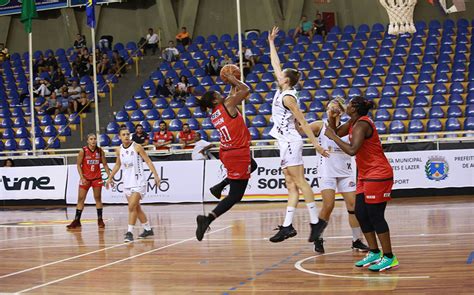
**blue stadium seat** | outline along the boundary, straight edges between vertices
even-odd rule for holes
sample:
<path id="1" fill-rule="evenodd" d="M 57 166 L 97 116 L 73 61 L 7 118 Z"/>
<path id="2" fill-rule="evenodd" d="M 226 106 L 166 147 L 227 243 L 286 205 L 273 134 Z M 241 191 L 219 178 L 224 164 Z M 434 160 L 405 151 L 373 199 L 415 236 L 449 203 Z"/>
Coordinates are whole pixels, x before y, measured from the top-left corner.
<path id="1" fill-rule="evenodd" d="M 391 74 L 387 75 L 387 76 L 385 80 L 385 85 L 399 85 L 399 80 L 397 75 L 394 75 Z"/>
<path id="2" fill-rule="evenodd" d="M 133 111 L 130 117 L 130 120 L 135 121 L 141 121 L 145 119 L 145 117 L 142 111 L 138 110 L 134 110 L 136 111 Z"/>
<path id="3" fill-rule="evenodd" d="M 64 136 L 71 136 L 71 134 L 72 132 L 70 127 L 66 125 L 62 125 L 64 126 L 59 126 L 58 130 L 59 134 L 59 135 Z"/>
<path id="4" fill-rule="evenodd" d="M 393 120 L 408 120 L 409 116 L 407 110 L 404 108 L 398 108 L 394 110 Z"/>
<path id="5" fill-rule="evenodd" d="M 269 89 L 266 83 L 264 82 L 259 82 L 255 87 L 255 91 L 258 92 L 268 92 L 269 90 Z"/>
<path id="6" fill-rule="evenodd" d="M 262 75 L 261 81 L 264 82 L 272 82 L 276 81 L 274 79 L 274 75 L 271 73 L 267 72 Z M 300 63 L 301 64 L 304 62 Z"/>
<path id="7" fill-rule="evenodd" d="M 19 127 L 16 131 L 15 137 L 18 138 L 27 138 L 29 137 L 29 133 L 27 129 L 25 128 L 27 127 Z"/>
<path id="8" fill-rule="evenodd" d="M 48 125 L 50 126 L 46 126 L 44 130 L 44 136 L 49 137 L 55 137 L 57 134 L 58 133 L 56 127 L 52 125 Z"/>
<path id="9" fill-rule="evenodd" d="M 107 134 L 100 134 L 99 136 L 99 140 L 100 146 L 109 146 L 111 142 L 110 139 Z"/>
<path id="10" fill-rule="evenodd" d="M 383 124 L 385 123 L 381 121 L 377 121 L 375 122 L 374 122 L 376 129 L 379 134 L 385 134 L 387 133 L 387 129 L 385 124 Z"/>
<path id="11" fill-rule="evenodd" d="M 373 86 L 369 86 L 366 90 L 365 94 L 366 98 L 372 99 L 375 98 L 379 98 L 380 96 L 380 94 L 377 88 L 378 87 Z"/>
<path id="12" fill-rule="evenodd" d="M 410 133 L 420 133 L 424 131 L 424 126 L 421 120 L 420 120 L 414 119 L 416 120 L 412 120 L 409 122 L 408 131 Z"/>
<path id="13" fill-rule="evenodd" d="M 377 109 L 375 115 L 375 121 L 388 121 L 390 120 L 390 116 L 389 112 L 385 109 Z"/>
<path id="14" fill-rule="evenodd" d="M 260 134 L 257 128 L 255 127 L 249 127 L 248 129 L 250 133 L 252 140 L 259 140 L 260 138 Z"/>
<path id="15" fill-rule="evenodd" d="M 181 120 L 177 119 L 172 119 L 169 123 L 169 131 L 181 131 L 183 127 L 183 124 Z"/>
<path id="16" fill-rule="evenodd" d="M 133 97 L 135 100 L 139 100 L 147 98 L 147 95 L 145 91 L 141 88 L 139 89 L 134 93 Z"/>
<path id="17" fill-rule="evenodd" d="M 375 76 L 385 76 L 386 74 L 385 70 L 383 66 L 375 66 L 372 70 L 372 75 Z"/>
<path id="18" fill-rule="evenodd" d="M 450 93 L 454 94 L 455 93 L 461 94 L 465 92 L 463 85 L 459 82 L 455 82 L 451 84 L 450 89 Z"/>
<path id="19" fill-rule="evenodd" d="M 220 135 L 218 131 L 217 130 L 213 130 L 211 133 L 210 137 L 210 141 L 213 142 L 219 142 L 220 140 Z"/>
<path id="20" fill-rule="evenodd" d="M 145 117 L 146 120 L 150 120 L 152 121 L 160 119 L 160 115 L 157 109 L 153 109 L 149 110 L 146 114 Z"/>
<path id="21" fill-rule="evenodd" d="M 446 73 L 438 72 L 435 76 L 435 81 L 439 83 L 446 83 L 450 81 L 450 79 L 447 75 Z"/>
<path id="22" fill-rule="evenodd" d="M 432 106 L 434 107 L 431 107 L 429 112 L 429 116 L 431 119 L 434 118 L 443 118 L 445 117 L 445 113 L 441 107 L 437 106 Z"/>
<path id="23" fill-rule="evenodd" d="M 159 109 L 164 109 L 168 108 L 169 105 L 167 100 L 165 98 L 161 97 L 159 97 L 155 103 L 155 105 L 154 106 Z"/>
<path id="24" fill-rule="evenodd" d="M 413 84 L 417 83 L 416 80 L 412 74 L 407 74 L 407 73 L 403 75 L 402 79 L 401 84 L 410 85 L 408 84 Z"/>
<path id="25" fill-rule="evenodd" d="M 214 129 L 214 127 L 212 123 L 210 118 L 208 117 L 204 118 L 204 119 L 201 124 L 202 129 L 208 130 L 210 129 Z"/>
<path id="26" fill-rule="evenodd" d="M 267 126 L 267 122 L 264 116 L 262 115 L 258 115 L 254 117 L 251 123 L 251 126 L 256 127 L 265 127 Z"/>
<path id="27" fill-rule="evenodd" d="M 379 102 L 378 104 L 378 108 L 384 109 L 387 108 L 393 108 L 393 102 L 391 98 L 387 97 L 382 97 Z"/>
<path id="28" fill-rule="evenodd" d="M 367 86 L 367 84 L 364 78 L 362 77 L 355 77 L 352 83 L 352 87 L 363 87 Z"/>
<path id="29" fill-rule="evenodd" d="M 175 117 L 175 113 L 172 108 L 168 108 L 164 109 L 161 115 L 162 119 L 168 120 L 169 119 L 174 119 Z"/>
<path id="30" fill-rule="evenodd" d="M 139 109 L 142 110 L 148 110 L 153 109 L 153 102 L 148 98 L 144 99 L 139 102 Z"/>
<path id="31" fill-rule="evenodd" d="M 118 134 L 120 127 L 118 123 L 114 122 L 110 122 L 106 127 L 106 134 Z"/>
<path id="32" fill-rule="evenodd" d="M 448 118 L 448 120 L 446 122 L 446 131 L 457 131 L 461 130 L 461 124 L 458 118 L 457 118 L 451 117 L 453 118 Z"/>
<path id="33" fill-rule="evenodd" d="M 404 133 L 405 131 L 405 126 L 402 121 L 396 120 L 391 122 L 389 128 L 389 132 L 392 134 L 397 134 Z"/>
<path id="34" fill-rule="evenodd" d="M 309 112 L 313 113 L 318 112 L 324 112 L 325 110 L 324 106 L 320 100 L 315 100 L 311 102 L 309 108 Z"/>
<path id="35" fill-rule="evenodd" d="M 370 75 L 370 73 L 367 67 L 359 67 L 356 72 L 355 75 L 357 77 L 369 77 Z"/>
<path id="36" fill-rule="evenodd" d="M 66 125 L 68 122 L 68 120 L 64 114 L 57 114 L 55 118 L 54 116 L 54 125 Z"/>
<path id="37" fill-rule="evenodd" d="M 200 129 L 199 122 L 194 118 L 189 118 L 187 121 L 187 123 L 189 126 L 191 130 L 198 130 Z"/>
<path id="38" fill-rule="evenodd" d="M 462 117 L 463 113 L 460 107 L 456 105 L 451 105 L 453 106 L 449 106 L 447 113 L 447 114 L 449 118 L 454 117 Z"/>
<path id="39" fill-rule="evenodd" d="M 272 109 L 272 108 L 271 104 L 266 102 L 266 103 L 261 104 L 258 111 L 258 114 L 263 115 L 271 115 Z"/>
<path id="40" fill-rule="evenodd" d="M 46 142 L 43 137 L 36 137 L 35 139 L 35 143 L 36 149 L 44 149 L 46 146 Z"/>
<path id="41" fill-rule="evenodd" d="M 48 140 L 48 144 L 50 148 L 57 149 L 61 148 L 60 147 L 60 140 L 58 138 L 54 139 L 55 138 L 49 138 Z"/>
<path id="42" fill-rule="evenodd" d="M 396 101 L 396 107 L 399 108 L 407 108 L 411 107 L 411 103 L 408 97 L 404 96 L 399 96 Z"/>
<path id="43" fill-rule="evenodd" d="M 118 112 L 117 112 L 115 116 L 116 121 L 119 122 L 124 122 L 129 121 L 129 117 L 127 112 L 123 110 L 122 110 Z M 46 116 L 44 117 L 42 118 L 44 119 L 46 117 L 48 117 Z"/>
<path id="44" fill-rule="evenodd" d="M 177 116 L 177 118 L 182 119 L 191 118 L 192 116 L 191 111 L 185 106 L 184 106 L 178 111 Z"/>
<path id="45" fill-rule="evenodd" d="M 456 93 L 457 94 L 452 94 L 450 95 L 448 104 L 451 105 L 462 105 L 464 102 L 464 100 L 461 95 Z"/>
<path id="46" fill-rule="evenodd" d="M 113 146 L 120 146 L 121 142 L 121 141 L 119 137 L 117 133 L 112 139 L 110 145 Z"/>
<path id="47" fill-rule="evenodd" d="M 343 68 L 340 73 L 339 76 L 341 78 L 352 78 L 353 76 L 353 74 L 350 68 Z"/>
<path id="48" fill-rule="evenodd" d="M 305 80 L 303 84 L 302 89 L 307 90 L 313 90 L 317 88 L 317 86 L 314 80 L 308 80 L 310 79 L 306 80 Z M 324 83 L 322 82 L 323 80 L 325 81 L 326 84 L 327 82 L 327 80 L 329 80 L 329 83 L 331 83 L 330 79 L 325 80 L 324 79 L 321 81 L 320 86 L 320 88 L 332 88 L 332 85 L 328 86 L 327 84 L 321 85 Z"/>
<path id="49" fill-rule="evenodd" d="M 17 144 L 15 140 L 13 139 L 7 139 L 5 143 L 4 147 L 6 151 L 13 151 L 17 150 Z"/>
<path id="50" fill-rule="evenodd" d="M 245 115 L 248 116 L 252 116 L 257 114 L 257 111 L 254 105 L 252 104 L 247 104 L 245 107 Z"/>
<path id="51" fill-rule="evenodd" d="M 28 124 L 27 123 L 24 117 L 19 117 L 15 118 L 15 119 L 13 123 L 13 127 L 24 127 Z"/>
<path id="52" fill-rule="evenodd" d="M 433 88 L 433 94 L 444 94 L 448 93 L 448 91 L 445 85 L 441 83 L 437 83 Z"/>
<path id="53" fill-rule="evenodd" d="M 411 118 L 412 119 L 425 119 L 427 116 L 426 112 L 423 107 L 415 107 L 412 109 Z"/>
<path id="54" fill-rule="evenodd" d="M 474 129 L 474 117 L 468 117 L 464 122 L 464 130 L 468 130 L 473 131 Z"/>
<path id="55" fill-rule="evenodd" d="M 431 83 L 433 82 L 431 74 L 426 73 L 422 73 L 419 77 L 418 82 L 422 84 L 426 84 Z"/>

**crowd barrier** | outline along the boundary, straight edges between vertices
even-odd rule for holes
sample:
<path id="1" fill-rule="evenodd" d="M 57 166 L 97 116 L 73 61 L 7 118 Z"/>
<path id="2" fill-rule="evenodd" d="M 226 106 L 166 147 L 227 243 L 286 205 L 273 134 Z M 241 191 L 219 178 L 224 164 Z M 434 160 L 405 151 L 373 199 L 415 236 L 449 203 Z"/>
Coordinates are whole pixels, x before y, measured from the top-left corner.
<path id="1" fill-rule="evenodd" d="M 387 152 L 386 155 L 394 170 L 394 190 L 419 189 L 474 188 L 474 149 L 456 149 L 454 150 L 431 150 L 417 151 Z M 148 180 L 147 193 L 143 200 L 144 203 L 180 203 L 184 202 L 197 203 L 216 200 L 209 193 L 208 188 L 225 177 L 226 171 L 219 160 L 210 160 L 206 161 L 153 161 L 162 181 L 157 187 L 150 171 L 146 170 Z M 30 199 L 53 200 L 64 200 L 68 204 L 76 204 L 79 179 L 76 165 L 68 164 L 63 162 L 56 165 L 25 167 L 0 168 L 0 200 L 25 200 Z M 279 166 L 280 161 L 277 157 L 255 158 L 259 166 L 253 174 L 243 201 L 277 201 L 286 200 L 287 196 L 283 173 Z M 102 194 L 103 202 L 107 204 L 126 204 L 126 200 L 123 194 L 123 184 L 122 175 L 120 171 L 114 178 L 115 188 L 109 190 L 103 189 Z M 318 168 L 318 156 L 305 156 L 305 174 L 315 193 L 319 193 Z M 86 203 L 93 204 L 94 200 L 90 191 Z M 107 178 L 104 172 L 103 179 Z M 111 168 L 115 165 L 110 163 Z"/>

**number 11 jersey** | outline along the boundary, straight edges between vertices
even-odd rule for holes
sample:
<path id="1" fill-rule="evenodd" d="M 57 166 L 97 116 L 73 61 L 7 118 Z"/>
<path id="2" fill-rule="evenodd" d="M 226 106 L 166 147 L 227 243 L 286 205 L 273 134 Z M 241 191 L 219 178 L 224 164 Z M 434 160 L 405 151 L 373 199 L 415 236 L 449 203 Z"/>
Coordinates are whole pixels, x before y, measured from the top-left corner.
<path id="1" fill-rule="evenodd" d="M 245 148 L 249 148 L 250 144 L 251 137 L 248 129 L 246 125 L 240 112 L 238 110 L 236 116 L 231 116 L 228 111 L 224 104 L 219 104 L 212 110 L 211 121 L 214 126 L 218 131 L 220 135 L 220 149 L 224 151 Z"/>

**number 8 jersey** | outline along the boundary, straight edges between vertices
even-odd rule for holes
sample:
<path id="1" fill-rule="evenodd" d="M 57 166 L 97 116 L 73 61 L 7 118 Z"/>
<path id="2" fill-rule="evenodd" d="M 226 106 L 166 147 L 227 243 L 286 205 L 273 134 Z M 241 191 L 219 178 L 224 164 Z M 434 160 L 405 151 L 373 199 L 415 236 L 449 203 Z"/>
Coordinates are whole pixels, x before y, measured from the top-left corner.
<path id="1" fill-rule="evenodd" d="M 238 110 L 236 116 L 232 117 L 229 113 L 227 109 L 224 104 L 220 104 L 212 110 L 211 121 L 214 126 L 218 131 L 220 135 L 220 149 L 224 151 L 225 150 L 229 150 L 245 148 L 249 148 L 250 144 L 251 137 L 248 129 L 246 125 L 240 112 Z"/>

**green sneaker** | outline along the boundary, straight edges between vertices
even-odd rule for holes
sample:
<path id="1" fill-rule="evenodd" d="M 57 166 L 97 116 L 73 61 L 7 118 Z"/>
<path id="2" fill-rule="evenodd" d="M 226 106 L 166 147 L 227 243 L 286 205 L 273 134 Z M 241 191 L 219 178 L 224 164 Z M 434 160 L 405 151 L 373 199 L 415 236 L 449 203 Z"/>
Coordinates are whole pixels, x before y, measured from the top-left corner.
<path id="1" fill-rule="evenodd" d="M 397 268 L 399 265 L 399 263 L 397 258 L 395 255 L 391 258 L 386 257 L 388 256 L 383 256 L 383 257 L 378 263 L 371 265 L 368 269 L 375 272 L 380 272 L 391 269 Z"/>
<path id="2" fill-rule="evenodd" d="M 376 253 L 369 251 L 364 259 L 361 260 L 355 263 L 355 266 L 358 267 L 365 267 L 375 263 L 378 263 L 382 258 L 382 252 Z"/>

